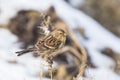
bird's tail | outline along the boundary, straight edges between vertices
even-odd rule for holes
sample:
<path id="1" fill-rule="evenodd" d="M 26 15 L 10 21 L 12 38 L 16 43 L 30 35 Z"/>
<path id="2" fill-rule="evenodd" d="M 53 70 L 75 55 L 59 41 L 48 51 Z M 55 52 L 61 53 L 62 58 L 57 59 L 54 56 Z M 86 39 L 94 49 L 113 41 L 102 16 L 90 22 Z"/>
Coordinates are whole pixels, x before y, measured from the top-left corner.
<path id="1" fill-rule="evenodd" d="M 17 56 L 20 56 L 29 52 L 32 52 L 36 50 L 33 48 L 28 48 L 30 49 L 26 49 L 21 51 L 16 52 Z"/>

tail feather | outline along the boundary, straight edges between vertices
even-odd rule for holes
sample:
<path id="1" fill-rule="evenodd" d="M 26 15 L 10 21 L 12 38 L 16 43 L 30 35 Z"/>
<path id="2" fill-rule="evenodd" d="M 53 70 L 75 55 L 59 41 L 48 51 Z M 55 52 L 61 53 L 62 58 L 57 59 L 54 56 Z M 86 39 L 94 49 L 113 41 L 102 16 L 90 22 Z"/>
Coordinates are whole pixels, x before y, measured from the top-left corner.
<path id="1" fill-rule="evenodd" d="M 20 56 L 29 52 L 32 52 L 36 49 L 32 48 L 28 48 L 30 49 L 26 49 L 21 51 L 16 52 L 17 56 Z"/>

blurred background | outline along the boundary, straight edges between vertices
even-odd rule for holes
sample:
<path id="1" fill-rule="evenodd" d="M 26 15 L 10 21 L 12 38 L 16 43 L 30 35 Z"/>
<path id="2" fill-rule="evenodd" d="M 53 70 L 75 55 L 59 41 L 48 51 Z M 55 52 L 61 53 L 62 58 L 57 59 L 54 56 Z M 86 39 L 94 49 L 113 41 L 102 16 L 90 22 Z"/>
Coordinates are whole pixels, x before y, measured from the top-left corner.
<path id="1" fill-rule="evenodd" d="M 38 39 L 38 38 L 43 37 L 43 35 L 39 33 L 43 32 L 37 27 L 42 25 L 41 24 L 43 20 L 44 22 L 45 17 L 41 16 L 42 14 L 49 15 L 51 18 L 51 24 L 49 24 L 49 31 L 53 31 L 54 29 L 59 28 L 64 29 L 67 34 L 67 38 L 66 42 L 65 47 L 67 46 L 71 47 L 68 50 L 63 52 L 61 50 L 60 54 L 55 57 L 54 61 L 53 66 L 55 69 L 53 73 L 53 80 L 73 80 L 73 76 L 74 78 L 79 72 L 80 62 L 76 60 L 78 57 L 74 55 L 74 51 L 70 50 L 71 48 L 75 50 L 79 53 L 81 54 L 81 51 L 80 51 L 78 46 L 81 45 L 83 46 L 87 53 L 87 60 L 86 65 L 87 65 L 84 71 L 84 75 L 76 79 L 79 80 L 115 80 L 120 80 L 120 0 L 18 0 L 20 1 L 14 0 L 0 0 L 0 80 L 41 80 L 41 72 L 42 74 L 42 80 L 50 80 L 50 76 L 48 70 L 47 63 L 35 53 L 29 53 L 19 57 L 14 53 L 17 51 L 22 50 L 30 47 L 34 45 Z M 68 32 L 70 28 L 71 32 Z"/>

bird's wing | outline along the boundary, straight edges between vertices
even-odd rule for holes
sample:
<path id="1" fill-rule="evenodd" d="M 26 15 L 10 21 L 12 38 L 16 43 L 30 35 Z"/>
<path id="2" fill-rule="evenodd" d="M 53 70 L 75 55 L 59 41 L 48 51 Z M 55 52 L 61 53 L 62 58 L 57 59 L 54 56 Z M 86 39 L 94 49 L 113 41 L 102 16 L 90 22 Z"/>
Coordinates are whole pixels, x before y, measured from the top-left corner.
<path id="1" fill-rule="evenodd" d="M 54 37 L 50 35 L 45 38 L 44 39 L 44 46 L 48 47 L 50 49 L 56 49 L 60 47 L 58 46 L 60 46 L 62 42 Z"/>

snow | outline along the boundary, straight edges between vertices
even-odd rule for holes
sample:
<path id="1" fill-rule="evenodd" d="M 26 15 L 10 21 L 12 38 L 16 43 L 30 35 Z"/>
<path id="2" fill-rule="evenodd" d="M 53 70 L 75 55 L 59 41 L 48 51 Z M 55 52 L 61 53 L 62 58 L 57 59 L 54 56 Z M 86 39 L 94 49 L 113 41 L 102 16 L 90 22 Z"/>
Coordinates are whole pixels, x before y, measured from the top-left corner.
<path id="1" fill-rule="evenodd" d="M 39 75 L 40 67 L 42 67 L 42 64 L 44 67 L 45 68 L 47 69 L 45 69 L 44 70 L 48 69 L 46 68 L 48 67 L 46 65 L 48 64 L 46 63 L 40 58 L 34 58 L 31 54 L 27 54 L 23 56 L 19 57 L 18 58 L 15 54 L 16 51 L 21 50 L 19 49 L 20 45 L 16 43 L 17 41 L 17 37 L 11 33 L 7 30 L 3 29 L 0 29 L 0 38 L 1 36 L 0 43 L 0 80 L 25 80 L 23 79 L 28 80 L 39 80 Z M 16 65 L 15 63 L 9 63 L 10 61 L 13 62 L 11 61 L 16 61 Z M 43 79 L 46 80 L 48 79 Z M 44 63 L 46 64 L 44 64 L 42 63 Z"/>
<path id="2" fill-rule="evenodd" d="M 79 11 L 69 5 L 62 0 L 20 0 L 18 1 L 14 0 L 8 1 L 10 0 L 0 0 L 0 24 L 7 24 L 10 18 L 16 15 L 17 11 L 24 9 L 25 10 L 33 9 L 39 11 L 43 11 L 51 6 L 54 6 L 57 12 L 58 16 L 66 22 L 68 22 L 67 23 L 71 29 L 74 29 L 78 27 L 78 26 L 82 27 L 85 31 L 85 34 L 88 38 L 88 40 L 86 40 L 80 35 L 76 32 L 75 31 L 75 36 L 76 34 L 77 38 L 87 49 L 94 65 L 98 67 L 95 69 L 90 68 L 86 70 L 86 73 L 88 80 L 120 80 L 120 76 L 119 76 L 113 72 L 114 71 L 110 68 L 113 67 L 115 65 L 114 61 L 108 57 L 101 54 L 100 50 L 106 47 L 112 48 L 114 51 L 120 53 L 120 38 L 117 37 L 110 32 L 105 29 L 97 22 L 90 17 L 86 15 L 81 11 Z M 7 30 L 3 29 L 0 29 L 0 80 L 38 80 L 40 79 L 39 76 L 40 67 L 42 67 L 42 62 L 41 58 L 33 58 L 31 54 L 27 54 L 23 56 L 19 57 L 16 56 L 14 52 L 20 50 L 20 44 L 16 43 L 18 38 Z M 9 61 L 14 61 L 18 62 L 15 64 L 11 64 L 7 62 Z M 44 80 L 47 80 L 45 77 Z"/>
<path id="3" fill-rule="evenodd" d="M 90 80 L 120 80 L 120 76 L 116 74 L 114 72 L 107 68 L 99 68 L 99 69 L 87 69 L 86 72 L 89 77 L 88 78 L 91 78 Z M 89 80 L 89 79 L 88 79 Z"/>
<path id="4" fill-rule="evenodd" d="M 68 1 L 72 6 L 80 8 L 78 7 L 82 6 L 80 5 L 83 4 L 85 0 L 68 0 Z"/>

